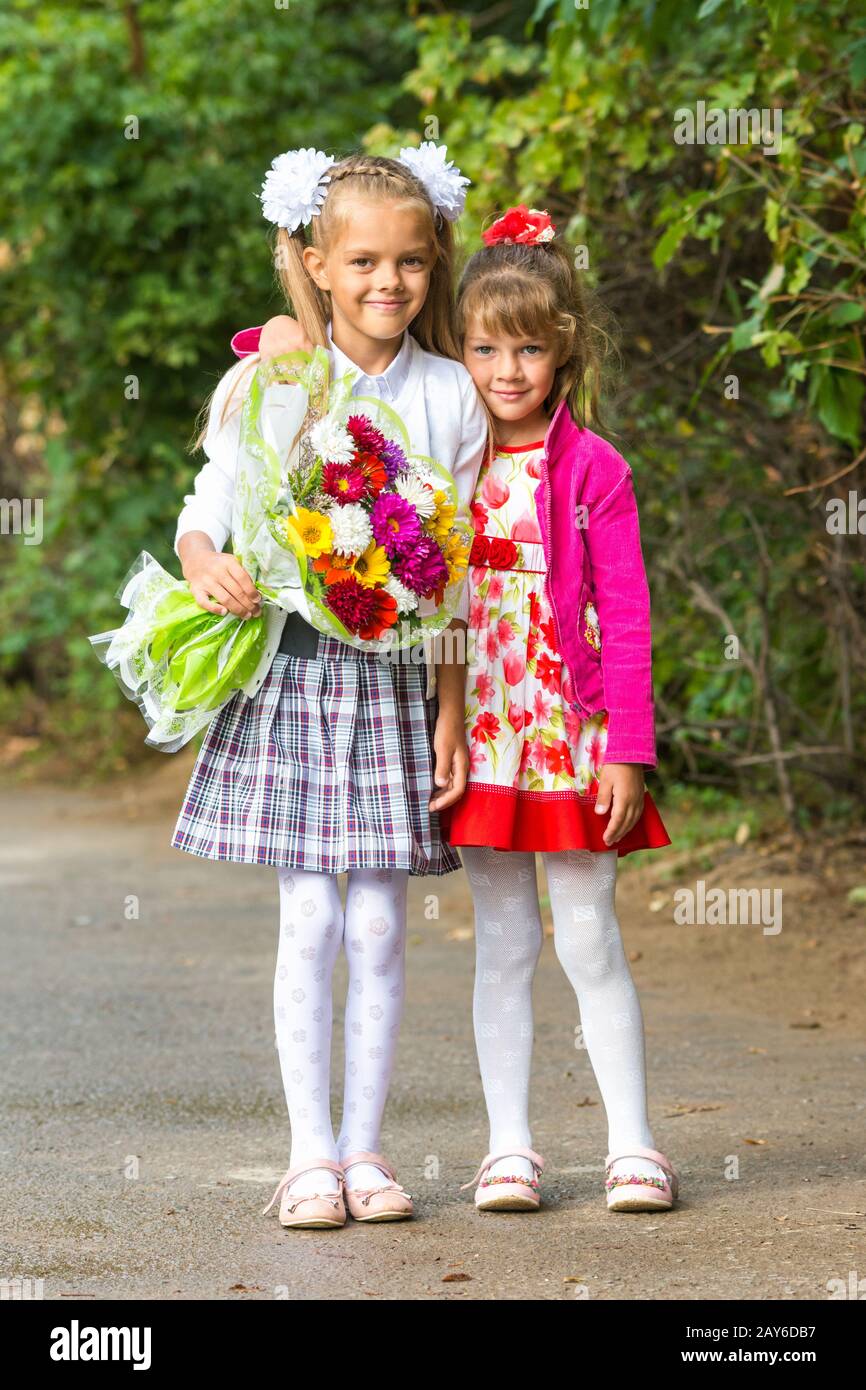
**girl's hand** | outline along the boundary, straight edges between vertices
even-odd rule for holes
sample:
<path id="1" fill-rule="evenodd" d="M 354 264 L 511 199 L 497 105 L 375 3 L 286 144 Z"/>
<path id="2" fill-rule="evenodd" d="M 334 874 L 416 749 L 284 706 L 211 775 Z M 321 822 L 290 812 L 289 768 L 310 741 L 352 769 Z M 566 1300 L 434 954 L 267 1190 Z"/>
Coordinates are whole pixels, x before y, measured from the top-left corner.
<path id="1" fill-rule="evenodd" d="M 612 847 L 631 830 L 642 814 L 645 795 L 644 776 L 642 766 L 637 764 L 608 764 L 604 765 L 599 782 L 599 790 L 595 807 L 596 814 L 606 814 L 612 800 L 613 808 L 609 823 L 604 833 L 604 842 Z"/>
<path id="2" fill-rule="evenodd" d="M 249 575 L 230 553 L 201 550 L 191 555 L 184 565 L 184 576 L 198 605 L 207 611 L 220 615 L 230 612 L 243 619 L 261 616 L 262 599 Z"/>
<path id="3" fill-rule="evenodd" d="M 460 799 L 466 787 L 469 765 L 469 756 L 466 743 L 464 719 L 461 711 L 455 712 L 440 712 L 436 724 L 434 738 L 434 750 L 436 757 L 434 776 L 435 784 L 445 790 L 434 795 L 429 804 L 430 811 L 439 811 Z"/>
<path id="4" fill-rule="evenodd" d="M 259 343 L 259 352 L 263 359 L 295 351 L 313 352 L 313 345 L 300 325 L 294 318 L 286 315 L 278 315 L 268 320 L 262 330 Z"/>

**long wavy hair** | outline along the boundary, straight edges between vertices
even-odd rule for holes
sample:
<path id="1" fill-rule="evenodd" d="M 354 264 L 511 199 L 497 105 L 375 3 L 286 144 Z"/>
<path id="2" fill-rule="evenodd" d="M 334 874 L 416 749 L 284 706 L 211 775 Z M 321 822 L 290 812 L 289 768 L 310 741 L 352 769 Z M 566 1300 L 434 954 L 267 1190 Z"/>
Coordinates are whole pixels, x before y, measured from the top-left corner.
<path id="1" fill-rule="evenodd" d="M 300 227 L 293 233 L 277 227 L 272 251 L 276 277 L 288 307 L 314 345 L 328 348 L 327 324 L 331 316 L 331 294 L 318 288 L 303 262 L 303 252 L 309 244 L 327 255 L 351 223 L 353 208 L 361 201 L 416 210 L 428 222 L 435 258 L 426 300 L 408 329 L 424 350 L 459 361 L 461 354 L 457 333 L 453 283 L 455 246 L 453 225 L 438 212 L 422 182 L 402 163 L 391 158 L 355 152 L 330 167 L 328 189 L 318 215 L 312 218 L 308 228 Z M 221 428 L 230 413 L 231 402 L 239 397 L 238 409 L 246 392 L 248 376 L 256 368 L 260 354 L 253 354 L 239 371 L 226 398 L 219 424 Z M 196 419 L 197 436 L 189 448 L 198 449 L 208 429 L 201 426 L 202 415 L 206 422 L 214 392 L 210 393 Z"/>

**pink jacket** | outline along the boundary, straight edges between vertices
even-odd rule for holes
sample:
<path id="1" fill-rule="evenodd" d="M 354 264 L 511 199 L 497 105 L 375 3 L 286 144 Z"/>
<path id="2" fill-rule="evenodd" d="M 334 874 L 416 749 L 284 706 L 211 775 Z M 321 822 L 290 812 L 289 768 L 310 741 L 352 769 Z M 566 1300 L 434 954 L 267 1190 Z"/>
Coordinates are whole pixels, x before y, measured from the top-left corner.
<path id="1" fill-rule="evenodd" d="M 657 766 L 652 685 L 650 599 L 640 541 L 639 522 L 630 466 L 611 444 L 588 429 L 579 429 L 563 400 L 557 408 L 546 432 L 541 479 L 534 495 L 547 565 L 546 589 L 566 670 L 562 690 L 571 707 L 583 716 L 608 709 L 609 719 L 605 762 Z"/>
<path id="2" fill-rule="evenodd" d="M 572 708 L 583 717 L 607 709 L 609 717 L 605 762 L 657 766 L 652 685 L 650 599 L 640 540 L 639 521 L 630 466 L 611 444 L 590 430 L 578 428 L 563 400 L 557 408 L 546 432 L 541 480 L 534 493 L 547 566 L 546 591 L 564 664 L 563 693 Z M 260 327 L 241 330 L 230 341 L 238 358 L 258 351 Z"/>

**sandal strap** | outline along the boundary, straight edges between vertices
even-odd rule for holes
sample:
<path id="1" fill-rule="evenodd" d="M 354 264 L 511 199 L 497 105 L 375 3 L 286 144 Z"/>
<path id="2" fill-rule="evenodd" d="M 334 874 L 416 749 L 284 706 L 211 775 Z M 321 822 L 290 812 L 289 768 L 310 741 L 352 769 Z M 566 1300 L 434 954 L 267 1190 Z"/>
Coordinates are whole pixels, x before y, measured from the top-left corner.
<path id="1" fill-rule="evenodd" d="M 340 1180 L 340 1186 L 336 1194 L 332 1192 L 321 1194 L 323 1197 L 330 1198 L 340 1194 L 343 1185 L 344 1175 L 342 1165 L 330 1159 L 323 1159 L 316 1161 L 299 1165 L 288 1170 L 278 1184 L 270 1201 L 261 1214 L 266 1214 L 274 1203 L 295 1179 L 311 1171 L 322 1169 L 335 1172 Z M 311 1196 L 320 1194 L 306 1194 Z"/>
<path id="2" fill-rule="evenodd" d="M 529 1159 L 538 1175 L 542 1174 L 544 1167 L 544 1159 L 534 1151 L 529 1148 L 515 1147 L 486 1155 L 472 1180 L 460 1186 L 461 1191 L 478 1184 L 485 1173 L 493 1164 L 507 1157 L 524 1157 Z"/>
<path id="3" fill-rule="evenodd" d="M 664 1153 L 650 1148 L 636 1145 L 628 1150 L 608 1156 L 606 1160 L 606 1180 L 610 1183 L 610 1170 L 614 1163 L 627 1158 L 644 1158 L 656 1163 L 667 1175 L 671 1186 L 672 1195 L 676 1196 L 679 1183 L 679 1175 L 676 1169 Z"/>
<path id="4" fill-rule="evenodd" d="M 357 1151 L 341 1161 L 344 1173 L 351 1167 L 359 1163 L 366 1163 L 372 1166 L 380 1168 L 392 1182 L 396 1181 L 395 1171 L 384 1155 L 370 1151 Z"/>

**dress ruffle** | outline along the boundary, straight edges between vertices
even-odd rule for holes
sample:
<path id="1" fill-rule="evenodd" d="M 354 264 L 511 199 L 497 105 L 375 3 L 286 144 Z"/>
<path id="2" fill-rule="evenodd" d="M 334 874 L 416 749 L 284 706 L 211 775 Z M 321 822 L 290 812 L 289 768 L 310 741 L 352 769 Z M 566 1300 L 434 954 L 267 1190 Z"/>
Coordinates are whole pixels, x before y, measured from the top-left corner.
<path id="1" fill-rule="evenodd" d="M 611 817 L 611 810 L 602 816 L 595 813 L 596 796 L 578 796 L 572 791 L 536 793 L 476 782 L 469 784 L 460 801 L 439 813 L 440 828 L 445 839 L 452 845 L 476 845 L 514 851 L 554 851 L 582 848 L 599 852 L 617 851 L 619 858 L 637 850 L 666 847 L 672 843 L 650 793 L 646 791 L 642 814 L 635 826 L 614 845 L 605 844 L 603 836 Z"/>

